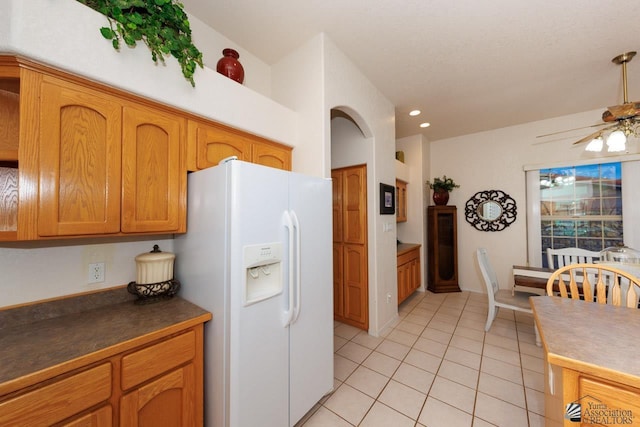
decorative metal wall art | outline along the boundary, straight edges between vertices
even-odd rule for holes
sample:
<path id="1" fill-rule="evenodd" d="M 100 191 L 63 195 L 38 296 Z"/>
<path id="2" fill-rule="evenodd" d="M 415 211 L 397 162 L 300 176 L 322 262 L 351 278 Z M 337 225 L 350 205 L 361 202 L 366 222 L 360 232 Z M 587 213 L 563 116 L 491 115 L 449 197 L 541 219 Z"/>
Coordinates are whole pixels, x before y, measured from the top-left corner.
<path id="1" fill-rule="evenodd" d="M 501 190 L 479 191 L 465 203 L 465 216 L 467 221 L 478 230 L 487 232 L 492 231 L 499 231 L 503 230 L 516 220 L 517 209 L 515 200 Z"/>

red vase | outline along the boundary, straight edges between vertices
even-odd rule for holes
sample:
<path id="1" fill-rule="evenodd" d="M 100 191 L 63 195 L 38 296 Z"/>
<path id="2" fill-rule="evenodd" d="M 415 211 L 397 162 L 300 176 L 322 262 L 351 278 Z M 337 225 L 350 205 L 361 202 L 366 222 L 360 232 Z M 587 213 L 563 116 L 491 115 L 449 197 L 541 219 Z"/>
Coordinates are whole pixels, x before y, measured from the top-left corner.
<path id="1" fill-rule="evenodd" d="M 433 196 L 433 200 L 436 206 L 442 206 L 446 205 L 449 199 L 449 192 L 445 190 L 434 190 Z"/>
<path id="2" fill-rule="evenodd" d="M 225 75 L 225 76 L 242 84 L 244 79 L 244 70 L 241 64 L 238 60 L 239 56 L 238 52 L 233 49 L 227 48 L 223 50 L 223 56 L 217 63 L 217 67 L 216 69 L 218 73 Z"/>

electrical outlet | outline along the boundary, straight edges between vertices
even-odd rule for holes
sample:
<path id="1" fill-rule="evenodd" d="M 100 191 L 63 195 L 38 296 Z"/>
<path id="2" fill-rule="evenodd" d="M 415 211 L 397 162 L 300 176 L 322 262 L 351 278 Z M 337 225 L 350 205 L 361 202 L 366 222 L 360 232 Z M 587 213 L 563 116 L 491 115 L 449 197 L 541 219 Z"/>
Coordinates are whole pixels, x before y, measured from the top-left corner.
<path id="1" fill-rule="evenodd" d="M 99 283 L 104 282 L 105 278 L 105 262 L 100 262 L 98 263 L 90 263 L 88 270 L 88 284 L 95 283 Z"/>
<path id="2" fill-rule="evenodd" d="M 387 303 L 388 305 L 391 301 L 391 297 L 392 297 L 391 293 L 388 293 L 387 296 Z"/>

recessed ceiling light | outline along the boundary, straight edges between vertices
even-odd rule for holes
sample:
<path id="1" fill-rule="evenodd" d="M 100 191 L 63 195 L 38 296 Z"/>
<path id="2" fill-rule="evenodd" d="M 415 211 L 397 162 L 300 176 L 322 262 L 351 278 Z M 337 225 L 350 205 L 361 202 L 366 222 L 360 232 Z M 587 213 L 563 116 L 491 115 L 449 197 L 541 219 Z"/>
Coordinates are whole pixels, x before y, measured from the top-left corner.
<path id="1" fill-rule="evenodd" d="M 411 116 L 416 116 L 420 114 L 422 112 L 419 110 L 413 110 L 408 114 Z"/>
<path id="2" fill-rule="evenodd" d="M 420 125 L 421 128 L 426 128 L 430 126 L 430 123 L 426 122 L 422 123 Z"/>

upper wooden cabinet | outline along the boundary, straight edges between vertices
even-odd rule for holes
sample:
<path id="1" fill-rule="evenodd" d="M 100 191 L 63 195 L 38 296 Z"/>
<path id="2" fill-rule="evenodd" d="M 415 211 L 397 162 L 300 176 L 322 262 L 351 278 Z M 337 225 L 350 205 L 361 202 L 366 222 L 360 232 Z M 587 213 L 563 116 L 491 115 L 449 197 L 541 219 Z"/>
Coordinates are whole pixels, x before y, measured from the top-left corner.
<path id="1" fill-rule="evenodd" d="M 227 157 L 236 156 L 238 159 L 284 170 L 291 170 L 291 148 L 248 133 L 221 125 L 197 120 L 189 120 L 188 129 L 188 169 L 194 171 L 214 166 Z"/>
<path id="2" fill-rule="evenodd" d="M 145 234 L 186 232 L 186 118 L 169 109 L 76 77 L 10 57 L 0 57 L 0 111 L 8 111 L 0 119 L 0 130 L 6 125 L 8 130 L 0 133 L 0 218 L 0 240 L 25 240 L 138 233 Z"/>
<path id="3" fill-rule="evenodd" d="M 121 148 L 122 134 L 122 119 L 121 106 L 117 99 L 93 90 L 83 88 L 46 76 L 41 86 L 39 150 L 38 236 L 50 236 L 119 233 L 120 229 Z"/>
<path id="4" fill-rule="evenodd" d="M 135 105 L 125 105 L 123 117 L 122 180 L 122 205 L 121 228 L 124 233 L 165 231 L 174 232 L 186 231 L 186 171 L 184 149 L 184 131 L 186 122 L 183 118 L 147 107 Z"/>
<path id="5" fill-rule="evenodd" d="M 396 180 L 396 222 L 407 222 L 407 182 L 397 179 Z"/>

